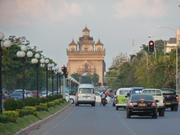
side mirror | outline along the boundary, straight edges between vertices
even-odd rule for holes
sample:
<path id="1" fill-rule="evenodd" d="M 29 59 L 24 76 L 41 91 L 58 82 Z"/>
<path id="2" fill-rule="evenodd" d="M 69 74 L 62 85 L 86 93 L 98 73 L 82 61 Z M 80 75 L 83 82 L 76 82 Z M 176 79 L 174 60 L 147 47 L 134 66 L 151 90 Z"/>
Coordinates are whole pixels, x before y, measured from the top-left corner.
<path id="1" fill-rule="evenodd" d="M 130 97 L 130 93 L 127 93 L 126 97 Z"/>
<path id="2" fill-rule="evenodd" d="M 155 100 L 156 103 L 160 102 L 158 101 L 160 100 Z"/>

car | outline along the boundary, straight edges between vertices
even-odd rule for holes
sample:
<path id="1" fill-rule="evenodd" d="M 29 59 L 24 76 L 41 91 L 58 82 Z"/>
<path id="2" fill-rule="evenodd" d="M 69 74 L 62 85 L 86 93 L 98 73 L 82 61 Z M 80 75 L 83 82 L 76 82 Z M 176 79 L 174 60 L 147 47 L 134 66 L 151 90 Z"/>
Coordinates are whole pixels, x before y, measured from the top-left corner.
<path id="1" fill-rule="evenodd" d="M 40 97 L 46 97 L 46 90 L 43 90 L 42 92 L 41 90 Z M 48 96 L 51 96 L 52 94 L 52 92 L 50 91 L 48 91 Z"/>
<path id="2" fill-rule="evenodd" d="M 148 89 L 143 89 L 142 93 L 144 94 L 148 94 L 152 95 L 157 103 L 158 110 L 159 116 L 164 116 L 165 114 L 165 107 L 163 94 L 161 90 L 162 89 L 150 88 L 146 88 Z"/>
<path id="3" fill-rule="evenodd" d="M 156 119 L 157 117 L 157 104 L 152 95 L 144 94 L 133 94 L 133 96 L 132 94 L 128 100 L 127 106 L 126 109 L 126 116 L 127 118 L 131 118 L 132 115 L 145 116 L 151 116 Z"/>
<path id="4" fill-rule="evenodd" d="M 164 97 L 164 101 L 165 105 L 166 108 L 170 108 L 172 112 L 173 111 L 178 111 L 179 103 L 179 97 L 176 93 L 175 89 L 167 88 L 163 88 L 161 89 Z"/>
<path id="5" fill-rule="evenodd" d="M 23 89 L 17 89 L 15 90 L 10 94 L 10 98 L 12 98 L 16 100 L 19 99 L 23 99 Z M 24 98 L 31 97 L 33 96 L 32 92 L 28 90 L 24 90 Z"/>
<path id="6" fill-rule="evenodd" d="M 101 93 L 99 91 L 95 91 L 96 101 L 96 103 L 101 103 Z"/>
<path id="7" fill-rule="evenodd" d="M 131 88 L 120 88 L 116 91 L 115 102 L 115 106 L 117 111 L 119 108 L 124 108 L 125 110 L 127 103 L 128 97 L 128 93 L 133 89 Z"/>
<path id="8" fill-rule="evenodd" d="M 141 94 L 143 89 L 145 88 L 141 87 L 132 87 L 132 89 L 129 94 L 130 97 L 132 94 Z"/>
<path id="9" fill-rule="evenodd" d="M 76 96 L 75 105 L 78 106 L 80 104 L 92 104 L 90 105 L 95 106 L 96 102 L 95 90 L 94 85 L 90 84 L 80 84 L 78 88 L 78 90 Z"/>
<path id="10" fill-rule="evenodd" d="M 69 93 L 69 100 L 71 103 L 72 104 L 76 103 L 75 102 L 75 97 L 77 90 L 71 90 Z"/>

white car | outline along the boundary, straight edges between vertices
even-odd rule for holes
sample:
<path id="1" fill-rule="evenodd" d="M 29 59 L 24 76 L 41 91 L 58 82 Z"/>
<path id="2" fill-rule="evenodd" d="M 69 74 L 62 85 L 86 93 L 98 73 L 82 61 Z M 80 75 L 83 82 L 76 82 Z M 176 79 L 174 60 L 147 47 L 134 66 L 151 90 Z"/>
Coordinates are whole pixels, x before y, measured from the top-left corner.
<path id="1" fill-rule="evenodd" d="M 78 88 L 78 90 L 76 96 L 75 105 L 78 106 L 80 104 L 92 104 L 90 105 L 95 106 L 96 101 L 95 90 L 94 86 L 91 84 L 80 84 Z"/>
<path id="2" fill-rule="evenodd" d="M 159 115 L 160 116 L 164 116 L 165 109 L 165 105 L 163 101 L 164 101 L 164 98 L 161 90 L 159 89 L 149 88 L 147 89 L 143 89 L 142 93 L 145 94 L 149 94 L 153 96 L 157 104 Z"/>

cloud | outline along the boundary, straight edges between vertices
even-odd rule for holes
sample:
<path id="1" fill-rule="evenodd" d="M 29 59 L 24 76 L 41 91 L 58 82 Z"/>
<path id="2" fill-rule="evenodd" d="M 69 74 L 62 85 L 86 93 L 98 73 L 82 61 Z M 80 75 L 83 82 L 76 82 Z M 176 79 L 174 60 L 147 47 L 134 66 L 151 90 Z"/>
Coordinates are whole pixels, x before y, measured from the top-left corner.
<path id="1" fill-rule="evenodd" d="M 166 13 L 166 5 L 164 0 L 119 0 L 114 7 L 115 12 L 115 16 L 119 18 L 136 17 L 160 17 L 165 15 Z"/>
<path id="2" fill-rule="evenodd" d="M 60 22 L 70 17 L 75 17 L 80 16 L 82 15 L 82 11 L 80 5 L 77 3 L 73 2 L 69 2 L 65 0 L 0 0 L 0 13 L 1 19 L 0 23 L 22 23 L 26 24 L 27 23 L 31 23 L 34 21 L 39 21 L 56 22 Z"/>

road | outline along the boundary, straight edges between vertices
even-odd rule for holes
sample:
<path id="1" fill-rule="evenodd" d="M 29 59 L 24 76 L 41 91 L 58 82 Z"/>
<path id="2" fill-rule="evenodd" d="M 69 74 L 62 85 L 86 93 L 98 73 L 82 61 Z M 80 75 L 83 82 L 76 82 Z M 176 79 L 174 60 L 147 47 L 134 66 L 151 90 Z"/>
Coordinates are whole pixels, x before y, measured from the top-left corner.
<path id="1" fill-rule="evenodd" d="M 119 135 L 174 135 L 180 135 L 180 110 L 177 112 L 172 112 L 167 110 L 165 114 L 165 117 L 158 117 L 158 119 L 152 119 L 149 117 L 136 117 L 129 119 L 126 118 L 126 115 L 124 110 L 115 111 L 117 110 L 109 104 L 105 107 L 98 105 L 96 107 L 92 107 L 87 105 L 83 105 L 78 107 L 72 106 L 55 118 L 44 124 L 40 127 L 36 129 L 29 133 L 29 135 Z"/>

